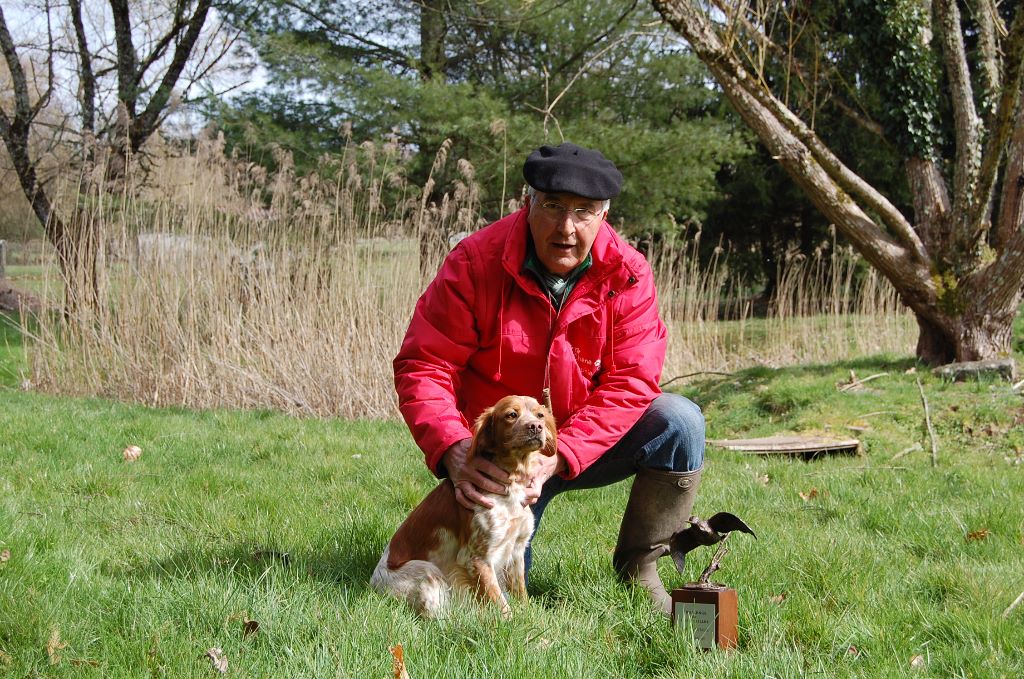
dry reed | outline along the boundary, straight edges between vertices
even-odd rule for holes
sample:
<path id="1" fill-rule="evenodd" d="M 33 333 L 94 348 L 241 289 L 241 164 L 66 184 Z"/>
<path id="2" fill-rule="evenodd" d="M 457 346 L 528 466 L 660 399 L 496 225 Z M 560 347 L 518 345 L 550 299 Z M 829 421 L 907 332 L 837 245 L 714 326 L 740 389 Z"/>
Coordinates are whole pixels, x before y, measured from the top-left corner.
<path id="1" fill-rule="evenodd" d="M 98 395 L 148 404 L 194 407 L 275 408 L 301 415 L 388 418 L 397 416 L 390 367 L 428 272 L 436 269 L 441 252 L 420 247 L 425 230 L 444 241 L 481 226 L 475 214 L 479 199 L 470 163 L 457 161 L 457 190 L 436 200 L 406 183 L 397 146 L 349 145 L 340 155 L 323 158 L 319 171 L 299 178 L 286 151 L 278 152 L 276 172 L 225 155 L 222 139 L 204 139 L 193 154 L 176 153 L 166 147 L 151 149 L 148 182 L 92 209 L 104 248 L 98 284 L 102 303 L 87 316 L 43 315 L 33 327 L 28 347 L 33 383 L 40 389 L 69 394 Z M 704 268 L 696 260 L 697 237 L 683 238 L 651 257 L 671 338 L 665 377 L 694 372 L 730 370 L 749 365 L 828 361 L 882 351 L 909 352 L 914 339 L 913 320 L 901 310 L 890 287 L 871 274 L 854 279 L 855 256 L 829 251 L 809 261 L 790 262 L 780 274 L 780 296 L 768 319 L 752 319 L 749 306 L 737 301 L 744 282 L 730 270 L 724 252 Z M 438 156 L 435 171 L 447 161 L 445 147 Z"/>

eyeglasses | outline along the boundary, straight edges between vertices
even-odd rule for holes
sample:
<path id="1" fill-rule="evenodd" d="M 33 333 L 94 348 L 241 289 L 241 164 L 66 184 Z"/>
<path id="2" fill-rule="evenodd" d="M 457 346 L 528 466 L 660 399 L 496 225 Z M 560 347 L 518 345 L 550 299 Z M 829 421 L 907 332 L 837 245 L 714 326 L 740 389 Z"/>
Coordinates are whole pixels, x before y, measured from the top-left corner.
<path id="1" fill-rule="evenodd" d="M 540 210 L 547 216 L 559 220 L 563 220 L 567 212 L 575 224 L 589 224 L 600 216 L 601 213 L 585 207 L 569 208 L 559 203 L 552 201 L 544 201 L 539 204 Z"/>

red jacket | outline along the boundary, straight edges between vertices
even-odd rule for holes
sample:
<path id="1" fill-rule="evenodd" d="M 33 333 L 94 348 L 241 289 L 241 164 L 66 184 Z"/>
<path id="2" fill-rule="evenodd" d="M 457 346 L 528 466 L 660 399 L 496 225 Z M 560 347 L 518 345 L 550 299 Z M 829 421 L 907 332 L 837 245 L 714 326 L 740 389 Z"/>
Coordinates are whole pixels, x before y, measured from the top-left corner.
<path id="1" fill-rule="evenodd" d="M 583 274 L 558 313 L 534 276 L 523 269 L 529 230 L 525 208 L 465 238 L 450 253 L 417 304 L 405 338 L 393 365 L 400 410 L 433 473 L 446 449 L 471 435 L 471 424 L 482 411 L 510 393 L 542 398 L 542 389 L 549 385 L 558 431 L 558 449 L 569 465 L 565 478 L 573 478 L 599 458 L 633 426 L 660 391 L 658 386 L 665 355 L 667 333 L 658 311 L 652 271 L 643 256 L 620 238 L 607 223 L 603 223 L 592 247 L 592 266 Z"/>

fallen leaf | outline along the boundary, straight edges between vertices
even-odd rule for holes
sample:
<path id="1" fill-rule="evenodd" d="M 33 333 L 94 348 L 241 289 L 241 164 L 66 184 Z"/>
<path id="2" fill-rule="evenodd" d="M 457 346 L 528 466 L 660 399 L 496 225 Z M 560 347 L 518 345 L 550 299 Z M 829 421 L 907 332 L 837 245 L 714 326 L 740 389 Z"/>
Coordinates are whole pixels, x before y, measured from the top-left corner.
<path id="1" fill-rule="evenodd" d="M 257 620 L 252 620 L 247 617 L 243 618 L 243 630 L 242 632 L 243 638 L 254 634 L 258 632 L 260 628 L 260 624 Z"/>
<path id="2" fill-rule="evenodd" d="M 537 642 L 537 647 L 541 650 L 545 650 L 553 645 L 553 640 L 541 637 Z"/>
<path id="3" fill-rule="evenodd" d="M 72 665 L 78 667 L 83 666 L 98 667 L 100 662 L 92 659 L 72 659 L 70 661 Z"/>
<path id="4" fill-rule="evenodd" d="M 818 489 L 816 487 L 812 487 L 807 493 L 799 492 L 798 495 L 803 501 L 807 502 L 818 497 L 819 493 Z"/>
<path id="5" fill-rule="evenodd" d="M 986 539 L 990 534 L 990 530 L 987 528 L 983 528 L 967 533 L 965 540 L 969 541 L 980 541 Z"/>
<path id="6" fill-rule="evenodd" d="M 9 561 L 11 557 L 11 553 L 9 549 L 5 549 L 2 551 L 0 551 L 0 563 Z"/>
<path id="7" fill-rule="evenodd" d="M 780 604 L 784 602 L 787 596 L 786 593 L 781 593 L 770 597 L 770 602 L 774 604 Z"/>
<path id="8" fill-rule="evenodd" d="M 10 666 L 13 661 L 10 655 L 0 649 L 0 664 L 3 664 L 5 666 Z"/>
<path id="9" fill-rule="evenodd" d="M 123 453 L 123 457 L 125 461 L 131 462 L 135 461 L 139 459 L 142 453 L 141 447 L 134 445 L 130 445 L 124 449 Z"/>
<path id="10" fill-rule="evenodd" d="M 762 474 L 757 477 L 758 482 L 763 485 L 768 485 L 770 481 L 770 476 L 767 474 Z"/>
<path id="11" fill-rule="evenodd" d="M 60 661 L 59 651 L 68 646 L 66 642 L 61 641 L 59 631 L 54 627 L 47 645 L 47 653 L 50 665 L 57 665 Z"/>
<path id="12" fill-rule="evenodd" d="M 350 457 L 352 457 L 352 459 L 361 459 L 363 455 L 359 454 L 354 454 Z"/>
<path id="13" fill-rule="evenodd" d="M 926 662 L 925 658 L 921 655 L 913 655 L 910 660 L 910 667 L 915 670 L 923 670 L 926 666 Z"/>
<path id="14" fill-rule="evenodd" d="M 204 656 L 210 659 L 213 669 L 220 673 L 226 673 L 228 669 L 228 660 L 222 649 L 215 647 L 207 650 Z"/>
<path id="15" fill-rule="evenodd" d="M 855 657 L 859 656 L 860 652 L 859 651 L 854 645 L 850 645 L 847 650 L 847 654 Z"/>
<path id="16" fill-rule="evenodd" d="M 404 652 L 401 644 L 397 644 L 389 648 L 389 649 L 393 657 L 393 673 L 394 679 L 410 679 L 409 675 L 407 672 L 404 661 Z"/>

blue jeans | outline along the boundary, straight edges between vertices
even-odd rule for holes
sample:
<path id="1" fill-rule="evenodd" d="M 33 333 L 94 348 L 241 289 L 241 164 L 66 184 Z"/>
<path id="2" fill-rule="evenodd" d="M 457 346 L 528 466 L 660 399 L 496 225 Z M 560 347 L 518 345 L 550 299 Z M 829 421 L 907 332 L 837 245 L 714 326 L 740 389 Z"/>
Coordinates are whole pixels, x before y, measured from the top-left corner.
<path id="1" fill-rule="evenodd" d="M 534 536 L 539 527 L 543 513 L 551 500 L 562 492 L 610 485 L 633 475 L 641 468 L 675 472 L 697 471 L 703 464 L 705 439 L 705 421 L 700 409 L 695 403 L 680 395 L 664 393 L 656 398 L 634 426 L 593 464 L 576 477 L 568 480 L 555 475 L 545 483 L 537 503 L 532 506 L 535 521 Z M 528 545 L 525 557 L 526 569 L 529 570 L 532 558 L 532 548 Z"/>

